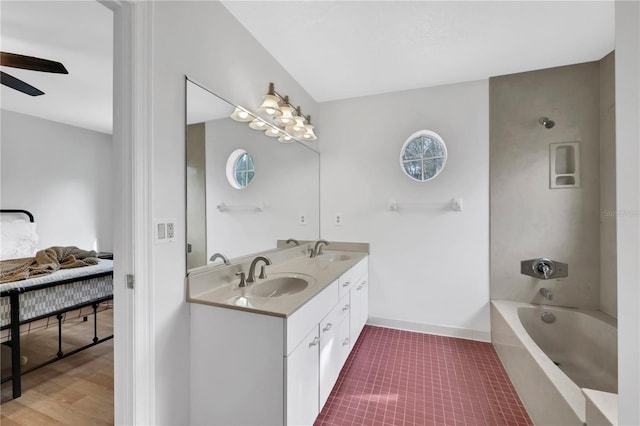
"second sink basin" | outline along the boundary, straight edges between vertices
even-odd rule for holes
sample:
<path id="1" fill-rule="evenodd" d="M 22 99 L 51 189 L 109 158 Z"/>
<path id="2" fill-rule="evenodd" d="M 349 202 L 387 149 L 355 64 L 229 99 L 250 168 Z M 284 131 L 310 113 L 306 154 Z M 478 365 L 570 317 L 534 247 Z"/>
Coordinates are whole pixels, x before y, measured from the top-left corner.
<path id="1" fill-rule="evenodd" d="M 247 292 L 251 297 L 279 297 L 286 296 L 298 293 L 306 289 L 309 285 L 310 281 L 300 274 L 294 275 L 284 275 L 269 277 L 263 280 L 259 280 L 258 282 L 251 284 Z"/>
<path id="2" fill-rule="evenodd" d="M 352 259 L 352 257 L 348 255 L 344 254 L 324 254 L 322 255 L 316 256 L 319 261 L 329 262 L 333 262 L 346 261 Z"/>

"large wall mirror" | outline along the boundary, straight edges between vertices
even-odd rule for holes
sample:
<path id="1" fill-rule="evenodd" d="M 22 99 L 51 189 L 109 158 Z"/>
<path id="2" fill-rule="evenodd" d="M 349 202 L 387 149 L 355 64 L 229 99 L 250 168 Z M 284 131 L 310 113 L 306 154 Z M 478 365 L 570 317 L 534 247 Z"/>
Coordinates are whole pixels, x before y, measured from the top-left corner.
<path id="1" fill-rule="evenodd" d="M 187 78 L 186 83 L 186 128 L 187 258 L 187 271 L 206 265 L 213 254 L 219 252 L 231 259 L 275 248 L 278 239 L 314 240 L 319 238 L 319 152 L 301 142 L 280 143 L 277 138 L 267 137 L 263 131 L 254 130 L 244 123 L 229 118 L 237 107 L 201 85 Z"/>

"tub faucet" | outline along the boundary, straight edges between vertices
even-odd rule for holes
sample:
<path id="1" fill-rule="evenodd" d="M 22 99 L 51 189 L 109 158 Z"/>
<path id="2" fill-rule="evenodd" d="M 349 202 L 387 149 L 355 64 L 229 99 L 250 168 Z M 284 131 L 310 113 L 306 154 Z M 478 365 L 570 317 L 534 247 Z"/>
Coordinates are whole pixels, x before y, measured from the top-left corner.
<path id="1" fill-rule="evenodd" d="M 541 288 L 539 291 L 540 294 L 548 300 L 552 300 L 553 296 L 552 291 L 546 288 Z"/>
<path id="2" fill-rule="evenodd" d="M 220 253 L 215 253 L 210 257 L 209 261 L 213 262 L 217 259 L 222 259 L 225 265 L 230 265 L 230 262 L 228 258 L 222 254 Z"/>
<path id="3" fill-rule="evenodd" d="M 259 278 L 263 279 L 267 277 L 266 275 L 265 266 L 272 264 L 269 258 L 262 256 L 258 256 L 252 260 L 246 281 L 246 283 L 251 283 L 255 282 L 255 269 L 258 262 L 262 261 L 266 264 L 261 268 L 261 272 Z"/>
<path id="4" fill-rule="evenodd" d="M 321 255 L 323 254 L 322 249 L 322 245 L 329 245 L 329 242 L 325 240 L 318 240 L 315 244 L 313 249 L 311 250 L 310 255 L 311 258 L 315 258 L 316 256 Z"/>

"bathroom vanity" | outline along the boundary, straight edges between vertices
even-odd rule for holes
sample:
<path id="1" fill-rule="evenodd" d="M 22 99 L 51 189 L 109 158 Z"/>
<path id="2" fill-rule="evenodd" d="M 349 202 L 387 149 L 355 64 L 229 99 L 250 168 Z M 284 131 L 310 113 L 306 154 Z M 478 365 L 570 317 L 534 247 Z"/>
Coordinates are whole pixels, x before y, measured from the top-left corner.
<path id="1" fill-rule="evenodd" d="M 261 278 L 255 271 L 255 281 L 241 287 L 239 273 L 247 275 L 253 256 L 238 264 L 191 274 L 187 279 L 187 299 L 191 304 L 191 423 L 213 425 L 311 425 L 324 405 L 350 352 L 363 328 L 368 316 L 368 244 L 332 244 L 340 251 L 329 251 L 312 258 L 307 254 L 312 243 L 290 249 L 258 254 L 268 256 L 272 264 L 266 267 L 267 278 Z"/>

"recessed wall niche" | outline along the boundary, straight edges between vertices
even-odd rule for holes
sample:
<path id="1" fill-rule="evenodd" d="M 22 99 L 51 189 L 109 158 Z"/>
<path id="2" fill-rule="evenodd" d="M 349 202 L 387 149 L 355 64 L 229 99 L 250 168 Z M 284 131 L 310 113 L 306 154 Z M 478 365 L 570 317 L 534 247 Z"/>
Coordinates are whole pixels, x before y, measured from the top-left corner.
<path id="1" fill-rule="evenodd" d="M 549 183 L 551 189 L 568 188 L 580 188 L 580 144 L 577 140 L 573 142 L 551 143 L 549 146 Z"/>

